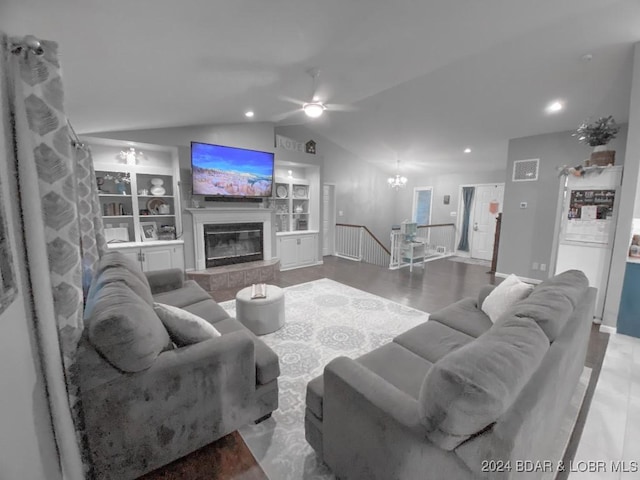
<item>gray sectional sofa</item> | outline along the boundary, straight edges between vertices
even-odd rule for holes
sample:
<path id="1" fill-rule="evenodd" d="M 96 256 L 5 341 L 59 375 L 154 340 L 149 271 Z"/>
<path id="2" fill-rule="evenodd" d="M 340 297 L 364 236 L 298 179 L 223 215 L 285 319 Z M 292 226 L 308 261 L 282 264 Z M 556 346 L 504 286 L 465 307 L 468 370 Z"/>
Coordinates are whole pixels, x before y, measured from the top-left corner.
<path id="1" fill-rule="evenodd" d="M 78 353 L 78 372 L 87 439 L 95 479 L 132 479 L 181 457 L 251 422 L 265 417 L 278 407 L 278 388 L 279 364 L 277 355 L 258 338 L 216 304 L 208 294 L 194 282 L 184 280 L 184 271 L 170 270 L 143 274 L 138 267 L 118 252 L 108 252 L 101 260 L 87 297 L 85 309 L 85 328 Z M 202 317 L 223 335 L 186 346 L 175 346 L 153 308 L 155 302 L 176 306 Z"/>
<path id="2" fill-rule="evenodd" d="M 341 479 L 410 480 L 540 478 L 539 472 L 528 475 L 517 471 L 516 460 L 546 460 L 550 458 L 558 428 L 583 369 L 593 315 L 595 292 L 582 272 L 574 270 L 562 273 L 536 286 L 528 297 L 516 303 L 493 323 L 479 307 L 494 287 L 486 286 L 477 298 L 466 298 L 432 314 L 429 321 L 398 336 L 391 342 L 356 359 L 336 358 L 325 367 L 324 374 L 308 383 L 305 422 L 306 438 L 319 457 Z"/>

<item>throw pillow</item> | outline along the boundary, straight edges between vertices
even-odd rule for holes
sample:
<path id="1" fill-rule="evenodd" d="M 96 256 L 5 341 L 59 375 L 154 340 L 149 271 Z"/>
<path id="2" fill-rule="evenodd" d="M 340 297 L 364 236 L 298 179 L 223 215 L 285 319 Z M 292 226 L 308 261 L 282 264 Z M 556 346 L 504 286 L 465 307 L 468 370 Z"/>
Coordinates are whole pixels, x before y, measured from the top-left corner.
<path id="1" fill-rule="evenodd" d="M 197 343 L 202 341 L 221 336 L 221 333 L 213 326 L 204 319 L 187 311 L 177 307 L 156 302 L 154 305 L 154 310 L 168 331 L 170 336 L 178 346 L 185 346 Z"/>
<path id="2" fill-rule="evenodd" d="M 481 306 L 481 310 L 488 316 L 494 324 L 497 319 L 517 302 L 527 297 L 533 289 L 533 285 L 527 284 L 523 282 L 515 275 L 511 274 L 488 295 L 484 300 Z"/>

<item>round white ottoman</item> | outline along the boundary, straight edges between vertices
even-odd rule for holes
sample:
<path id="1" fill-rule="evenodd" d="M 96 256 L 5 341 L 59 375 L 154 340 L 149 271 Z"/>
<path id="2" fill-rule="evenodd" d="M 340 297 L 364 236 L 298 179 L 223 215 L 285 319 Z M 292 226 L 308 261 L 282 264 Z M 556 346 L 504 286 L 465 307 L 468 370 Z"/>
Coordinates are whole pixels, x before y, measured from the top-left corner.
<path id="1" fill-rule="evenodd" d="M 266 298 L 251 299 L 252 287 L 247 287 L 239 291 L 236 296 L 236 316 L 239 321 L 256 335 L 262 335 L 274 332 L 283 326 L 285 322 L 284 307 L 284 292 L 281 288 L 271 285 L 266 285 Z"/>

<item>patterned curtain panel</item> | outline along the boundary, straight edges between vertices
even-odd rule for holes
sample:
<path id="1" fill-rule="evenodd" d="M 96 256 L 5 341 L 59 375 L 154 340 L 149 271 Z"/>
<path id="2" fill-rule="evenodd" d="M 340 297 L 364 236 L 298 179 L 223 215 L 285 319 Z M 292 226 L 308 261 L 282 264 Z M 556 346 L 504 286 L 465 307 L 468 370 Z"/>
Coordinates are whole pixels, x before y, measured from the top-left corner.
<path id="1" fill-rule="evenodd" d="M 104 236 L 104 228 L 100 208 L 93 161 L 89 148 L 81 143 L 73 141 L 76 172 L 78 217 L 80 234 L 80 242 L 83 271 L 83 276 L 82 280 L 84 295 L 86 297 L 95 269 L 100 258 L 107 249 L 106 240 Z"/>
<path id="2" fill-rule="evenodd" d="M 6 76 L 7 91 L 3 95 L 7 100 L 14 145 L 16 168 L 20 193 L 19 197 L 31 289 L 30 295 L 35 315 L 35 332 L 39 350 L 63 478 L 76 480 L 84 478 L 82 439 L 82 417 L 74 368 L 77 346 L 83 330 L 83 265 L 81 252 L 91 250 L 94 260 L 99 254 L 102 243 L 99 238 L 81 245 L 81 230 L 88 219 L 99 231 L 100 223 L 93 220 L 89 212 L 81 217 L 87 209 L 83 202 L 91 201 L 91 188 L 86 185 L 92 168 L 88 165 L 77 170 L 85 189 L 77 185 L 75 161 L 66 117 L 63 110 L 63 87 L 57 53 L 57 44 L 43 41 L 37 48 L 20 40 L 9 39 L 2 34 L 2 71 Z"/>
<path id="3" fill-rule="evenodd" d="M 470 217 L 473 195 L 474 195 L 475 187 L 464 187 L 462 192 L 464 209 L 463 214 L 463 221 L 459 243 L 457 249 L 459 250 L 468 252 L 470 250 L 469 245 L 469 227 Z"/>

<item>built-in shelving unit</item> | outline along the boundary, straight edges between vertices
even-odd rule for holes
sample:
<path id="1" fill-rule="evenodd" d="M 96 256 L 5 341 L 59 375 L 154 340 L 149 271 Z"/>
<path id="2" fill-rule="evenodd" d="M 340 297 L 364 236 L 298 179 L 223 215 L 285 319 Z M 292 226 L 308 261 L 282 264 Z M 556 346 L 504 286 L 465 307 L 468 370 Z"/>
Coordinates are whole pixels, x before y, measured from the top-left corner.
<path id="1" fill-rule="evenodd" d="M 183 242 L 181 238 L 182 228 L 179 187 L 179 169 L 177 148 L 172 147 L 98 138 L 83 138 L 84 142 L 91 148 L 99 193 L 99 200 L 109 248 L 117 249 L 139 261 L 143 270 L 155 270 L 163 268 L 184 268 Z M 120 158 L 120 151 L 126 151 L 132 147 L 142 154 L 132 164 Z"/>

